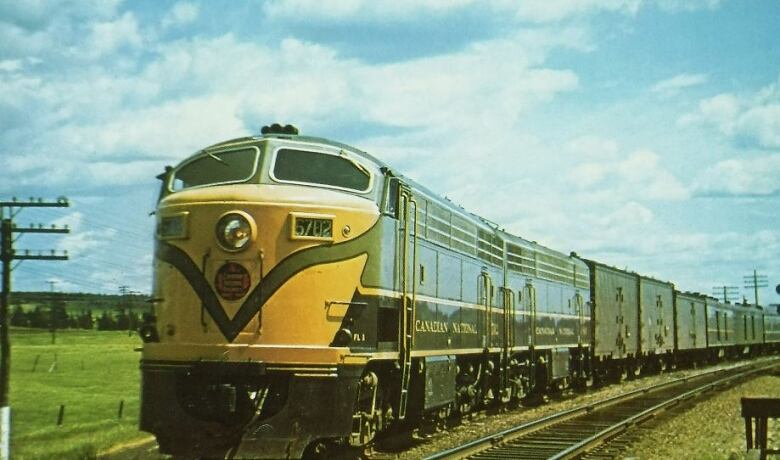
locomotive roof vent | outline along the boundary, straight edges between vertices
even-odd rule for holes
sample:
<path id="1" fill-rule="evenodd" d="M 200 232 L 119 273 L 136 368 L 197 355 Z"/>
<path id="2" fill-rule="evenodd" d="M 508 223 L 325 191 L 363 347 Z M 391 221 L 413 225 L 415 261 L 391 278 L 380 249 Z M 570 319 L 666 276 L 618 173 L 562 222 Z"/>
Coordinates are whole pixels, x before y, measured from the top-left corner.
<path id="1" fill-rule="evenodd" d="M 277 123 L 272 124 L 261 127 L 261 134 L 265 135 L 270 134 L 299 135 L 299 130 L 295 126 L 288 124 L 283 126 Z"/>

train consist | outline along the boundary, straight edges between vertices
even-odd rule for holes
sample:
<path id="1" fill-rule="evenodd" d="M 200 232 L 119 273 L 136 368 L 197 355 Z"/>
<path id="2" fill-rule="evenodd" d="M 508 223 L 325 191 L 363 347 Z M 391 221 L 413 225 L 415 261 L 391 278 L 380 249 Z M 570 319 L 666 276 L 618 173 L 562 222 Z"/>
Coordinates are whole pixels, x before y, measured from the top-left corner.
<path id="1" fill-rule="evenodd" d="M 201 150 L 160 176 L 163 183 L 158 206 L 153 295 L 154 313 L 143 328 L 141 429 L 155 434 L 162 452 L 182 456 L 245 458 L 296 458 L 332 445 L 364 447 L 379 433 L 400 426 L 415 426 L 490 405 L 508 404 L 542 393 L 663 369 L 667 366 L 779 350 L 780 316 L 756 306 L 728 304 L 699 294 L 678 291 L 673 284 L 552 250 L 511 234 L 439 197 L 360 150 L 324 139 L 299 135 L 295 127 L 272 125 L 259 136 L 231 140 Z"/>

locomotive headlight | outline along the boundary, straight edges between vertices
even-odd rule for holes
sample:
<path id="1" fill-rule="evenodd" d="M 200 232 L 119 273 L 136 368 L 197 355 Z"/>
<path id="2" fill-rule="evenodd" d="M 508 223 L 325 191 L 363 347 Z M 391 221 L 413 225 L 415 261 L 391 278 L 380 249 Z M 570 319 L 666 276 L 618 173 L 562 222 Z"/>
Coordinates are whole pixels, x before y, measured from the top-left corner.
<path id="1" fill-rule="evenodd" d="M 241 250 L 247 247 L 256 232 L 256 227 L 252 218 L 247 214 L 239 211 L 226 213 L 222 216 L 218 222 L 216 229 L 217 240 L 224 249 L 232 252 Z"/>

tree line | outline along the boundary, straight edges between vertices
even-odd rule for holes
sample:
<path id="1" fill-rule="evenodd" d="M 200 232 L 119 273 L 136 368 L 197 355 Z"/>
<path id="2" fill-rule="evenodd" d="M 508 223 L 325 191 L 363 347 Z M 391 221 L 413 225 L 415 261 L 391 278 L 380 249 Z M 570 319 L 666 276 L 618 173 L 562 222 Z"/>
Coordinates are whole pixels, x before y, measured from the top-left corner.
<path id="1" fill-rule="evenodd" d="M 11 326 L 47 329 L 85 329 L 108 330 L 137 330 L 141 324 L 141 314 L 133 310 L 119 309 L 115 311 L 104 310 L 98 315 L 93 315 L 92 309 L 83 309 L 77 313 L 67 311 L 64 302 L 56 302 L 49 306 L 43 306 L 39 305 L 32 309 L 25 310 L 21 305 L 17 305 L 13 308 L 10 319 Z"/>

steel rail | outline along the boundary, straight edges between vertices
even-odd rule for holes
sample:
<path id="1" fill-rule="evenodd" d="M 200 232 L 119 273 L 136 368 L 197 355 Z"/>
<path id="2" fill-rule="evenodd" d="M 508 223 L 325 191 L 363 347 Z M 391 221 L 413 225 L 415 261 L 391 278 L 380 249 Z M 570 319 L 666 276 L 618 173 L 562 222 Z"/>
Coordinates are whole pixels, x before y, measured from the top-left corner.
<path id="1" fill-rule="evenodd" d="M 550 458 L 550 460 L 559 460 L 576 458 L 591 450 L 634 426 L 639 424 L 672 406 L 711 390 L 717 387 L 765 370 L 779 363 L 771 363 L 761 367 L 757 364 L 754 368 L 743 372 L 726 376 L 713 382 L 706 383 L 677 396 L 662 402 L 611 426 Z"/>
<path id="2" fill-rule="evenodd" d="M 648 396 L 655 393 L 698 380 L 723 374 L 765 365 L 754 372 L 776 365 L 779 358 L 757 361 L 705 372 L 691 376 L 683 377 L 666 382 L 610 397 L 538 419 L 483 437 L 453 448 L 425 457 L 425 460 L 462 459 L 532 434 L 547 428 L 609 407 L 620 403 L 624 403 L 643 396 Z M 594 443 L 599 438 L 595 435 L 587 438 Z M 633 424 L 643 419 L 636 414 Z M 610 426 L 600 432 L 607 432 L 614 427 Z M 722 384 L 709 382 L 710 387 Z"/>

